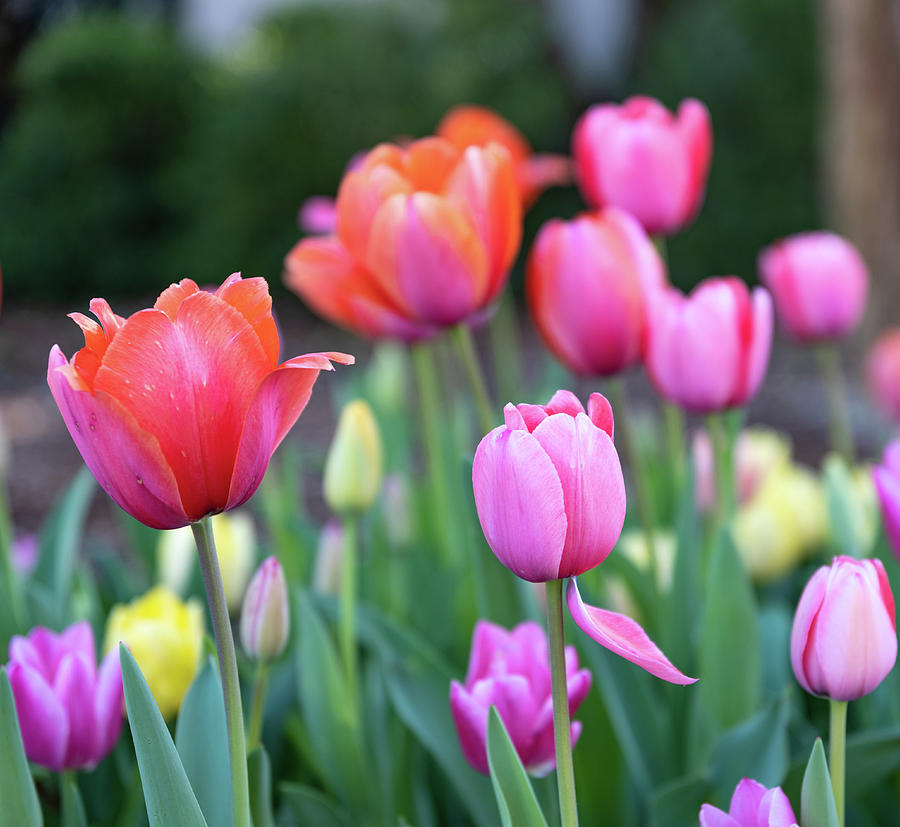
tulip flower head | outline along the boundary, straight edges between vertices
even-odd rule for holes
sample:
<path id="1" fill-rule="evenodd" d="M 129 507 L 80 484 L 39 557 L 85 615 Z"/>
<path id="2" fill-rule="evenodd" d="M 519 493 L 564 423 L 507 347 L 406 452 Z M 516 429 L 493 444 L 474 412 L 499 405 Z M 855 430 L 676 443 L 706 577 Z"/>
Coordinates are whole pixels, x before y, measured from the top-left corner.
<path id="1" fill-rule="evenodd" d="M 109 652 L 98 667 L 94 636 L 89 623 L 81 621 L 57 634 L 44 627 L 35 627 L 26 637 L 14 636 L 10 642 L 7 668 L 26 754 L 31 761 L 55 771 L 93 768 L 112 750 L 121 732 L 124 695 L 118 650 Z"/>
<path id="2" fill-rule="evenodd" d="M 813 342 L 839 339 L 850 333 L 857 327 L 864 311 L 868 293 L 869 277 L 865 263 L 856 248 L 842 237 L 826 232 L 811 232 L 795 235 L 772 244 L 760 253 L 758 264 L 761 279 L 772 293 L 779 318 L 789 336 L 801 342 Z"/>
<path id="3" fill-rule="evenodd" d="M 770 353 L 772 337 L 772 303 L 768 292 L 763 287 L 749 291 L 745 283 L 736 277 L 706 279 L 687 296 L 672 288 L 656 293 L 650 307 L 648 348 L 645 362 L 650 377 L 659 392 L 667 399 L 692 412 L 709 413 L 743 405 L 755 395 L 764 377 Z"/>
<path id="4" fill-rule="evenodd" d="M 338 514 L 361 513 L 372 507 L 378 495 L 383 475 L 383 455 L 380 431 L 371 407 L 363 399 L 356 399 L 347 404 L 340 413 L 336 432 L 327 456 L 324 472 L 323 487 L 326 502 L 330 508 Z"/>
<path id="5" fill-rule="evenodd" d="M 886 536 L 896 556 L 900 559 L 900 440 L 895 440 L 886 447 L 883 458 L 883 463 L 875 467 L 872 472 L 875 486 L 880 504 Z"/>
<path id="6" fill-rule="evenodd" d="M 243 279 L 235 273 L 213 293 L 202 291 L 188 278 L 164 290 L 152 309 L 142 310 L 125 319 L 113 313 L 105 300 L 95 298 L 90 304 L 100 323 L 78 313 L 71 316 L 84 332 L 86 345 L 69 362 L 57 345 L 50 352 L 47 382 L 76 446 L 99 483 L 122 508 L 151 528 L 176 528 L 243 504 L 259 487 L 272 454 L 305 407 L 320 370 L 332 370 L 332 361 L 349 364 L 354 358 L 340 353 L 312 353 L 279 363 L 279 340 L 265 279 Z"/>
<path id="7" fill-rule="evenodd" d="M 862 560 L 842 556 L 834 558 L 832 565 L 821 567 L 808 582 L 801 596 L 795 615 L 791 638 L 791 660 L 796 679 L 807 692 L 839 701 L 855 700 L 873 691 L 893 668 L 897 654 L 897 641 L 894 598 L 882 562 L 876 559 Z"/>
<path id="8" fill-rule="evenodd" d="M 245 651 L 254 658 L 267 661 L 278 657 L 286 646 L 290 629 L 290 616 L 287 589 L 284 573 L 281 565 L 276 557 L 270 556 L 259 567 L 253 577 L 247 590 L 241 615 L 240 628 L 241 641 Z"/>
<path id="9" fill-rule="evenodd" d="M 666 286 L 666 272 L 661 257 L 639 223 L 628 213 L 610 206 L 601 212 L 584 214 L 571 221 L 551 220 L 540 229 L 529 257 L 527 269 L 527 291 L 530 310 L 541 336 L 552 352 L 574 372 L 587 376 L 606 376 L 618 373 L 643 359 L 647 328 L 647 308 L 654 292 Z"/>
<path id="10" fill-rule="evenodd" d="M 752 779 L 743 778 L 735 788 L 728 814 L 709 804 L 702 805 L 699 816 L 700 827 L 799 827 L 799 823 L 788 799 L 780 787 L 768 789 Z"/>
<path id="11" fill-rule="evenodd" d="M 683 100 L 674 116 L 658 100 L 636 95 L 618 106 L 610 103 L 592 106 L 581 116 L 573 132 L 572 147 L 577 182 L 585 201 L 593 207 L 616 206 L 628 211 L 652 234 L 672 234 L 693 220 L 703 201 L 712 152 L 712 131 L 708 109 L 700 102 L 692 99 Z"/>
<path id="12" fill-rule="evenodd" d="M 489 709 L 495 705 L 525 769 L 534 775 L 545 775 L 556 766 L 554 743 L 550 669 L 547 636 L 542 627 L 534 622 L 524 622 L 510 631 L 482 619 L 475 626 L 465 685 L 453 680 L 450 690 L 450 705 L 463 753 L 467 760 L 478 772 L 489 774 L 486 744 Z M 574 714 L 587 695 L 591 685 L 591 672 L 580 668 L 576 651 L 571 645 L 564 650 L 570 716 Z M 581 722 L 574 721 L 571 725 L 572 743 L 576 742 L 581 732 Z"/>
<path id="13" fill-rule="evenodd" d="M 361 166 L 346 174 L 338 191 L 336 233 L 330 236 L 302 239 L 286 257 L 286 284 L 323 317 L 367 337 L 384 337 L 413 341 L 431 336 L 442 328 L 475 318 L 492 305 L 503 288 L 520 243 L 522 210 L 512 161 L 506 149 L 495 142 L 484 148 L 472 146 L 462 151 L 440 138 L 425 138 L 404 148 L 386 143 L 370 151 Z"/>
<path id="14" fill-rule="evenodd" d="M 900 328 L 892 328 L 880 336 L 868 353 L 865 363 L 865 375 L 867 388 L 870 396 L 878 408 L 896 424 L 900 423 Z"/>

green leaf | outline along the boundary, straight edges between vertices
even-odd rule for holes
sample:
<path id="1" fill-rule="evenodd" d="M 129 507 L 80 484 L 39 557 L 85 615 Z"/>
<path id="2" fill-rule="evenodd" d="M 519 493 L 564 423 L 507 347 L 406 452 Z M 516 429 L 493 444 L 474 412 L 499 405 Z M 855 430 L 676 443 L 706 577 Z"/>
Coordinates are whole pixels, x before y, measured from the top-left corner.
<path id="1" fill-rule="evenodd" d="M 839 827 L 839 823 L 825 754 L 821 739 L 817 738 L 813 747 L 803 780 L 801 794 L 801 827 Z"/>
<path id="2" fill-rule="evenodd" d="M 61 775 L 62 798 L 61 807 L 62 812 L 61 827 L 87 827 L 87 820 L 84 807 L 75 775 L 70 772 L 66 772 Z"/>
<path id="3" fill-rule="evenodd" d="M 209 825 L 229 825 L 233 823 L 233 804 L 231 795 L 222 795 L 231 788 L 230 762 L 224 700 L 218 672 L 213 659 L 207 658 L 184 698 L 177 720 L 175 739 L 176 748 L 201 810 Z"/>
<path id="4" fill-rule="evenodd" d="M 170 827 L 177 824 L 181 827 L 208 827 L 168 730 L 153 696 L 131 653 L 124 644 L 120 644 L 120 655 L 126 707 L 139 768 L 150 827 Z"/>
<path id="5" fill-rule="evenodd" d="M 284 783 L 280 787 L 283 802 L 293 815 L 296 823 L 309 827 L 350 827 L 352 821 L 340 808 L 338 804 L 320 791 L 303 785 L 292 783 Z"/>
<path id="6" fill-rule="evenodd" d="M 43 823 L 42 815 L 32 777 L 29 768 L 19 727 L 14 698 L 6 669 L 0 667 L 0 810 L 6 823 L 30 827 L 41 827 Z"/>
<path id="7" fill-rule="evenodd" d="M 832 454 L 824 462 L 823 473 L 831 533 L 832 546 L 837 553 L 860 558 L 869 553 L 870 549 L 863 548 L 860 539 L 865 532 L 862 523 L 869 516 L 859 506 L 857 495 L 846 462 L 838 455 Z"/>
<path id="8" fill-rule="evenodd" d="M 251 816 L 254 827 L 275 827 L 275 821 L 272 809 L 272 791 L 271 766 L 265 748 L 260 744 L 248 755 L 248 768 Z"/>
<path id="9" fill-rule="evenodd" d="M 900 768 L 900 727 L 895 726 L 888 729 L 870 731 L 847 738 L 846 761 L 846 791 L 848 800 L 853 800 L 881 782 Z"/>
<path id="10" fill-rule="evenodd" d="M 495 795 L 504 827 L 547 827 L 547 823 L 538 803 L 527 774 L 496 708 L 492 706 L 488 716 L 487 750 L 490 773 Z"/>
<path id="11" fill-rule="evenodd" d="M 710 791 L 710 784 L 706 775 L 695 775 L 678 779 L 665 785 L 654 791 L 651 802 L 651 817 L 650 824 L 654 827 L 696 827 L 700 808 L 708 798 Z"/>

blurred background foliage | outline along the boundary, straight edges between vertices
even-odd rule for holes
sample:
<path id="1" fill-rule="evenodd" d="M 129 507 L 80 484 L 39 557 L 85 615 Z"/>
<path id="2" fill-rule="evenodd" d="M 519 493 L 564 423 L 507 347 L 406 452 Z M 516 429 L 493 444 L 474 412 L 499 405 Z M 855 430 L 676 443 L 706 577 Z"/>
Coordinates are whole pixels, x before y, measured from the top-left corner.
<path id="1" fill-rule="evenodd" d="M 48 15 L 29 39 L 10 75 L 11 103 L 0 133 L 0 251 L 7 297 L 68 299 L 150 293 L 183 274 L 208 283 L 235 269 L 279 281 L 283 256 L 299 236 L 296 214 L 306 196 L 334 192 L 345 164 L 354 153 L 387 138 L 430 133 L 448 107 L 463 101 L 488 104 L 515 123 L 539 151 L 566 151 L 573 122 L 589 103 L 644 91 L 674 106 L 687 95 L 702 98 L 712 111 L 716 146 L 706 205 L 697 223 L 670 243 L 673 280 L 685 287 L 708 275 L 733 272 L 753 279 L 756 250 L 779 235 L 822 224 L 818 209 L 816 143 L 819 92 L 813 0 L 784 4 L 776 0 L 674 0 L 644 4 L 636 43 L 618 73 L 585 85 L 569 74 L 564 43 L 551 35 L 547 6 L 521 0 L 453 0 L 444 5 L 421 3 L 303 4 L 272 13 L 237 47 L 204 53 L 178 34 L 169 5 L 150 20 L 107 10 Z M 529 217 L 528 236 L 550 215 L 572 215 L 582 207 L 573 189 L 548 192 Z"/>

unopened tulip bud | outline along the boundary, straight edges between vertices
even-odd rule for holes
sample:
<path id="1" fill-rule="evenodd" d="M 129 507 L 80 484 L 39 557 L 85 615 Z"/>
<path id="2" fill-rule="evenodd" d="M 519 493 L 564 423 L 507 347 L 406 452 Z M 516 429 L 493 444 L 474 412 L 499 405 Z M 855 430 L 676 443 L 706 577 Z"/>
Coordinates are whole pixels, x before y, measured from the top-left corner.
<path id="1" fill-rule="evenodd" d="M 341 521 L 337 519 L 331 519 L 325 524 L 320 533 L 317 548 L 315 566 L 313 576 L 313 585 L 316 590 L 324 594 L 337 595 L 340 589 L 340 584 L 344 537 L 344 531 Z"/>
<path id="2" fill-rule="evenodd" d="M 260 566 L 252 578 L 245 597 L 240 622 L 240 632 L 243 648 L 251 656 L 266 661 L 277 658 L 285 648 L 290 631 L 290 617 L 286 582 L 281 565 L 275 556 L 270 556 Z"/>
<path id="3" fill-rule="evenodd" d="M 368 510 L 377 499 L 382 477 L 382 449 L 380 433 L 373 413 L 369 405 L 363 400 L 352 400 L 341 412 L 336 433 L 327 457 L 324 475 L 324 493 L 326 502 L 332 510 L 340 514 L 357 513 Z"/>

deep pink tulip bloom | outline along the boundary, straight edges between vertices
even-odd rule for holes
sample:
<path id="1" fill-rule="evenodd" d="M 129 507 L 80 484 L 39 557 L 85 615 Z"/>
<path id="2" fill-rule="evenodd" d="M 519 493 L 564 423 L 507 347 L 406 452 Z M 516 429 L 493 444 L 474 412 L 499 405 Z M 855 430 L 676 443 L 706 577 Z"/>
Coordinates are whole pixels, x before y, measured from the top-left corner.
<path id="1" fill-rule="evenodd" d="M 888 445 L 885 450 L 882 464 L 873 468 L 873 478 L 880 503 L 884 526 L 890 544 L 896 556 L 900 557 L 900 440 L 895 440 Z"/>
<path id="2" fill-rule="evenodd" d="M 648 344 L 645 362 L 650 377 L 659 392 L 667 399 L 691 411 L 707 413 L 743 405 L 756 393 L 765 375 L 772 342 L 772 299 L 764 288 L 755 288 L 751 293 L 743 281 L 735 277 L 718 277 L 704 280 L 687 297 L 674 288 L 656 293 L 650 307 Z"/>
<path id="3" fill-rule="evenodd" d="M 450 705 L 464 756 L 477 771 L 487 774 L 489 770 L 486 745 L 488 715 L 491 705 L 495 706 L 526 770 L 535 775 L 544 775 L 555 767 L 551 676 L 546 632 L 535 622 L 524 622 L 510 631 L 482 619 L 475 626 L 465 685 L 453 680 L 450 690 Z M 568 646 L 565 651 L 569 714 L 573 716 L 589 691 L 592 679 L 589 670 L 579 668 L 578 658 L 574 647 Z M 572 743 L 576 742 L 581 732 L 581 722 L 573 721 L 571 725 Z"/>
<path id="4" fill-rule="evenodd" d="M 895 422 L 900 422 L 900 328 L 892 328 L 881 335 L 869 351 L 865 364 L 865 373 L 866 383 L 870 396 L 881 411 Z"/>
<path id="5" fill-rule="evenodd" d="M 675 117 L 656 99 L 636 95 L 620 105 L 610 103 L 592 106 L 581 117 L 574 128 L 572 145 L 577 182 L 584 198 L 593 207 L 618 206 L 633 214 L 650 234 L 672 234 L 693 220 L 703 201 L 712 152 L 712 129 L 708 110 L 701 102 L 691 99 L 683 100 Z"/>
<path id="6" fill-rule="evenodd" d="M 32 761 L 55 771 L 93 768 L 110 752 L 118 739 L 122 727 L 123 687 L 117 646 L 106 656 L 98 668 L 93 631 L 87 621 L 74 624 L 58 634 L 43 627 L 35 627 L 26 637 L 16 636 L 10 641 L 7 669 L 14 697 L 26 755 Z"/>
<path id="7" fill-rule="evenodd" d="M 735 788 L 728 814 L 709 804 L 703 804 L 699 816 L 700 827 L 798 827 L 798 822 L 787 797 L 780 787 L 768 789 L 761 784 L 749 778 L 743 778 Z"/>
<path id="8" fill-rule="evenodd" d="M 762 280 L 772 293 L 779 318 L 788 334 L 796 340 L 808 342 L 838 339 L 853 331 L 857 326 L 864 311 L 868 293 L 869 277 L 865 263 L 856 248 L 842 237 L 828 232 L 808 232 L 785 238 L 764 249 L 759 255 L 758 268 Z"/>
<path id="9" fill-rule="evenodd" d="M 526 581 L 541 582 L 573 577 L 600 565 L 614 547 L 622 530 L 626 508 L 624 479 L 613 439 L 613 412 L 607 400 L 599 392 L 590 395 L 587 412 L 571 391 L 559 390 L 546 405 L 526 404 L 505 406 L 505 423 L 484 436 L 476 451 L 473 468 L 473 486 L 477 511 L 486 540 L 502 564 Z M 637 623 L 625 616 L 583 604 L 574 580 L 567 585 L 567 601 L 574 620 L 591 638 L 655 675 L 674 683 L 694 682 L 675 669 Z"/>
<path id="10" fill-rule="evenodd" d="M 543 339 L 551 351 L 574 372 L 586 376 L 606 376 L 618 373 L 643 359 L 647 325 L 647 308 L 651 294 L 667 283 L 665 266 L 655 247 L 637 220 L 621 209 L 609 207 L 599 212 L 582 214 L 571 221 L 551 220 L 540 229 L 529 256 L 526 287 L 531 314 Z"/>
<path id="11" fill-rule="evenodd" d="M 791 661 L 796 678 L 805 691 L 839 701 L 855 700 L 873 691 L 893 668 L 897 654 L 897 642 L 894 599 L 883 564 L 877 559 L 860 560 L 845 556 L 835 557 L 831 566 L 823 566 L 814 574 L 803 591 L 795 615 L 791 638 Z"/>

